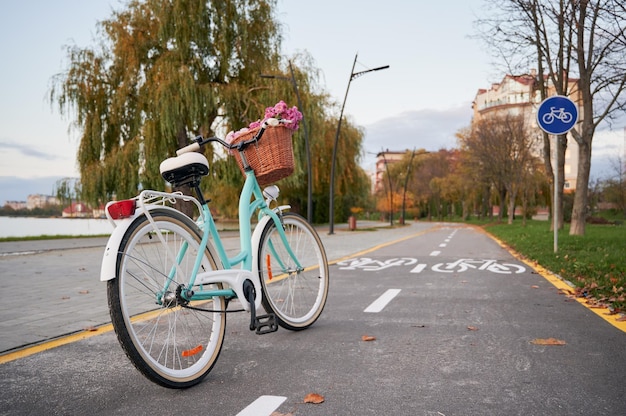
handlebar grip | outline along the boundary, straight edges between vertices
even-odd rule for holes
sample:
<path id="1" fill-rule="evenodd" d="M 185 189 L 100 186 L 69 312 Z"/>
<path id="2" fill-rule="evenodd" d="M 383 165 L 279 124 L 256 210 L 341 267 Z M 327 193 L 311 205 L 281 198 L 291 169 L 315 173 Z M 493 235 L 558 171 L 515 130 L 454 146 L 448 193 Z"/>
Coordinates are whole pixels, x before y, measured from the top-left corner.
<path id="1" fill-rule="evenodd" d="M 177 150 L 176 153 L 179 156 L 185 153 L 192 152 L 196 151 L 200 149 L 200 145 L 197 141 L 193 143 L 188 145 L 182 148 Z"/>

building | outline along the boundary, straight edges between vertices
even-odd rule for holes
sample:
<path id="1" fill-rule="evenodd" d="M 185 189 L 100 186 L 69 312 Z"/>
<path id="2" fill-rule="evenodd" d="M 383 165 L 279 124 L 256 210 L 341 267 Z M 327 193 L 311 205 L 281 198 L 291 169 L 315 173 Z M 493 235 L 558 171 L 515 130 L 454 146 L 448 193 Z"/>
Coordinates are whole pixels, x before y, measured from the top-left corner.
<path id="1" fill-rule="evenodd" d="M 407 151 L 391 151 L 388 149 L 385 151 L 379 152 L 376 157 L 375 171 L 373 181 L 373 193 L 381 192 L 385 190 L 384 177 L 388 165 L 401 161 L 406 154 Z"/>
<path id="2" fill-rule="evenodd" d="M 62 211 L 62 217 L 67 218 L 85 218 L 93 216 L 93 212 L 88 206 L 81 202 L 73 202 Z"/>
<path id="3" fill-rule="evenodd" d="M 26 209 L 27 205 L 26 201 L 6 201 L 5 203 L 5 207 L 9 207 L 14 210 L 19 210 Z"/>
<path id="4" fill-rule="evenodd" d="M 495 83 L 488 89 L 479 89 L 472 104 L 473 114 L 473 123 L 487 117 L 506 114 L 526 116 L 530 134 L 536 135 L 537 139 L 541 139 L 543 134 L 536 122 L 536 116 L 537 110 L 542 101 L 540 92 L 537 87 L 537 72 L 533 70 L 530 74 L 518 75 L 505 75 L 501 82 Z M 565 191 L 574 191 L 578 169 L 578 145 L 569 132 L 564 166 L 565 172 Z M 568 91 L 572 91 L 568 97 L 578 104 L 579 114 L 582 114 L 582 97 L 577 87 L 578 79 L 570 79 Z M 548 90 L 548 96 L 557 95 L 554 86 L 550 83 L 548 78 L 544 76 Z M 537 140 L 538 145 L 534 151 L 538 157 L 542 157 L 542 140 Z M 551 145 L 553 165 L 555 158 L 555 146 Z"/>
<path id="5" fill-rule="evenodd" d="M 59 203 L 58 199 L 54 196 L 39 194 L 32 194 L 27 196 L 26 207 L 27 209 L 31 210 L 35 208 L 42 208 L 51 205 L 58 205 Z"/>

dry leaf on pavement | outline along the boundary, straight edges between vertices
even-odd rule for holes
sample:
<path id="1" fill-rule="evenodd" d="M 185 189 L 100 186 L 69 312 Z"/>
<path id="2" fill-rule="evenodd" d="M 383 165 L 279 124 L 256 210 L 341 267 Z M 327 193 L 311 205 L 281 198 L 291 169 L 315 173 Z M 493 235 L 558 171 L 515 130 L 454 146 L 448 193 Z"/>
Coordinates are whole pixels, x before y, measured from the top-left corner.
<path id="1" fill-rule="evenodd" d="M 362 341 L 372 341 L 376 340 L 376 337 L 374 336 L 367 335 L 363 335 L 362 337 Z"/>
<path id="2" fill-rule="evenodd" d="M 304 399 L 304 403 L 308 403 L 317 404 L 323 403 L 325 399 L 324 396 L 320 395 L 316 393 L 310 393 L 306 395 Z"/>
<path id="3" fill-rule="evenodd" d="M 532 341 L 530 342 L 536 345 L 552 345 L 559 346 L 566 345 L 565 341 L 554 338 L 550 338 L 544 339 L 539 338 Z"/>

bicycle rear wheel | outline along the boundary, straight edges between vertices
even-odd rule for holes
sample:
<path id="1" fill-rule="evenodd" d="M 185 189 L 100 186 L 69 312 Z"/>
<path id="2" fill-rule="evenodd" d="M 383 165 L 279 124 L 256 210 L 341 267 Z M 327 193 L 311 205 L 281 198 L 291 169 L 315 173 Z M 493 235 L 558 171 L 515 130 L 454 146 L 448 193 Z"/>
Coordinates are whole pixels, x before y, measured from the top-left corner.
<path id="1" fill-rule="evenodd" d="M 309 327 L 318 319 L 325 305 L 329 287 L 328 263 L 323 245 L 315 229 L 302 217 L 294 213 L 283 213 L 282 224 L 287 239 L 288 247 L 283 243 L 275 223 L 271 221 L 266 224 L 260 240 L 258 258 L 258 266 L 263 292 L 262 303 L 267 313 L 274 313 L 280 326 L 292 330 L 301 330 Z M 290 254 L 290 249 L 294 256 Z"/>
<path id="2" fill-rule="evenodd" d="M 135 367 L 150 380 L 165 387 L 176 388 L 188 387 L 198 383 L 208 374 L 217 360 L 223 343 L 226 321 L 224 297 L 216 297 L 209 300 L 187 302 L 180 295 L 181 288 L 190 289 L 188 281 L 200 246 L 201 237 L 198 227 L 187 217 L 175 211 L 164 209 L 151 210 L 154 227 L 144 214 L 134 220 L 123 237 L 118 252 L 116 277 L 108 282 L 107 292 L 111 319 L 120 344 Z M 217 264 L 211 252 L 205 247 L 199 272 L 217 269 Z M 179 257 L 179 267 L 174 265 Z"/>

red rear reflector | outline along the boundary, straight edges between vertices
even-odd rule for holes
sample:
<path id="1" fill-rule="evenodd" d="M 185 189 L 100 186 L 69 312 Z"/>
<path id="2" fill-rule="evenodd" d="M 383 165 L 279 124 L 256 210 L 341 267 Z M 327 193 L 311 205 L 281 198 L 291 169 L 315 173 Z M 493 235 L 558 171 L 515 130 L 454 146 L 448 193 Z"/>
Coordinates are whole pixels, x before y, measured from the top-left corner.
<path id="1" fill-rule="evenodd" d="M 202 345 L 199 345 L 194 348 L 187 350 L 182 351 L 181 355 L 184 357 L 189 357 L 194 355 L 202 351 L 203 348 Z"/>
<path id="2" fill-rule="evenodd" d="M 122 201 L 116 202 L 109 205 L 107 209 L 110 216 L 114 219 L 121 219 L 129 217 L 133 215 L 135 211 L 136 206 L 135 205 L 135 200 L 124 200 Z"/>
<path id="3" fill-rule="evenodd" d="M 269 253 L 267 256 L 266 254 L 266 267 L 267 265 L 268 276 L 269 280 L 272 280 L 273 276 L 271 266 L 271 261 Z"/>

